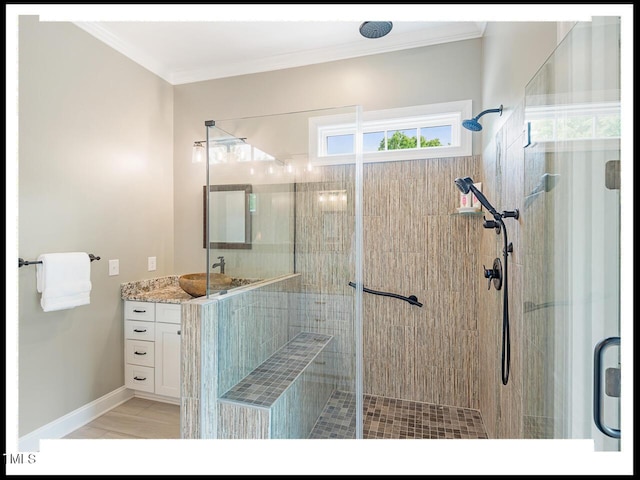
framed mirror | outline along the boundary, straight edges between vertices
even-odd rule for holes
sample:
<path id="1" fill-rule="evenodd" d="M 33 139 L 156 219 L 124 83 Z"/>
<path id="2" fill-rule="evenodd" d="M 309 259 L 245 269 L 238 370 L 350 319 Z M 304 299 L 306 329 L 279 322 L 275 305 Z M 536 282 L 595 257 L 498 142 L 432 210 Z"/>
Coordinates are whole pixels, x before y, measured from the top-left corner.
<path id="1" fill-rule="evenodd" d="M 251 218 L 249 208 L 249 197 L 252 193 L 252 186 L 248 184 L 233 184 L 231 185 L 209 185 L 209 202 L 207 202 L 207 187 L 203 185 L 203 234 L 203 247 L 207 249 L 207 218 L 209 218 L 210 228 L 209 248 L 226 249 L 251 249 Z"/>

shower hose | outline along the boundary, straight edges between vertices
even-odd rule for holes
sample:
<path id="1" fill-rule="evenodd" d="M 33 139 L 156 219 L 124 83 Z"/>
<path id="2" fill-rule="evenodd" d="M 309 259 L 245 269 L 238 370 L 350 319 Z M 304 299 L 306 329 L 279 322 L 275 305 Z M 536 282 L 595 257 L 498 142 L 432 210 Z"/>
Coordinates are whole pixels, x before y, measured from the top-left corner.
<path id="1" fill-rule="evenodd" d="M 508 244 L 506 227 L 501 217 L 497 219 L 500 222 L 502 229 L 504 241 L 504 247 L 503 252 L 504 258 L 503 281 L 504 281 L 503 302 L 503 317 L 502 340 L 502 356 L 501 360 L 502 372 L 502 382 L 505 386 L 508 382 L 510 366 L 510 331 L 509 320 L 508 297 L 508 282 L 507 278 L 508 274 Z"/>

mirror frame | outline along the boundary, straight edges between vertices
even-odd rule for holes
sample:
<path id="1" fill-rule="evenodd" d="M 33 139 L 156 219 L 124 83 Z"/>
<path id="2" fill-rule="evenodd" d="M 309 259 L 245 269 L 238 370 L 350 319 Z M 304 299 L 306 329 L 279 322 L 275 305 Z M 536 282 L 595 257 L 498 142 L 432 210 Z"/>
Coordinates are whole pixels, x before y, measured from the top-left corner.
<path id="1" fill-rule="evenodd" d="M 252 192 L 252 185 L 248 184 L 232 184 L 228 185 L 209 185 L 209 192 L 224 191 L 241 191 L 245 192 L 244 200 L 245 222 L 245 242 L 210 242 L 209 248 L 228 249 L 252 249 L 251 234 L 251 218 L 249 206 L 249 196 Z M 203 186 L 203 248 L 207 248 L 207 216 L 208 218 L 207 185 Z"/>

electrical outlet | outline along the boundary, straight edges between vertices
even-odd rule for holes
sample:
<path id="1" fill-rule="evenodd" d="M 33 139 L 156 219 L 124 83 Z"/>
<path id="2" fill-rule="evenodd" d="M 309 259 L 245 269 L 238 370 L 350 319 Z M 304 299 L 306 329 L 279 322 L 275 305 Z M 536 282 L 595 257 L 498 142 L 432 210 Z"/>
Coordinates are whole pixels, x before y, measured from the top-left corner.
<path id="1" fill-rule="evenodd" d="M 153 257 L 148 257 L 148 271 L 155 271 L 156 269 L 156 258 L 155 256 Z"/>
<path id="2" fill-rule="evenodd" d="M 119 274 L 119 260 L 117 259 L 112 259 L 114 260 L 109 260 L 109 276 L 114 276 Z"/>

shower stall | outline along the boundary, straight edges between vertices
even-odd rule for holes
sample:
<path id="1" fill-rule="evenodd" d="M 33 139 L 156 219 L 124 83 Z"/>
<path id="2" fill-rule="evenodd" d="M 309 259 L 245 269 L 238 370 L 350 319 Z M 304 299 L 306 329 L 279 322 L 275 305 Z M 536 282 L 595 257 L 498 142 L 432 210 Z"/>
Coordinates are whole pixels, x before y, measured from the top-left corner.
<path id="1" fill-rule="evenodd" d="M 221 288 L 212 278 L 207 300 L 214 302 L 208 326 L 200 326 L 201 372 L 217 372 L 208 380 L 202 379 L 197 396 L 199 438 L 487 438 L 474 397 L 477 379 L 472 352 L 477 348 L 473 311 L 451 305 L 463 305 L 462 298 L 475 300 L 478 287 L 468 266 L 476 259 L 469 245 L 479 243 L 478 217 L 455 214 L 458 197 L 449 180 L 467 172 L 478 175 L 481 158 L 472 156 L 363 163 L 362 107 L 350 106 L 237 119 L 207 121 L 207 185 L 203 187 L 204 237 L 209 274 L 219 274 L 221 258 L 235 288 Z M 447 253 L 464 260 L 457 268 L 447 269 Z"/>
<path id="2" fill-rule="evenodd" d="M 232 277 L 223 287 L 209 274 L 206 297 L 183 306 L 183 344 L 193 353 L 183 366 L 182 438 L 595 438 L 590 405 L 596 401 L 607 425 L 619 426 L 615 403 L 616 345 L 606 345 L 607 397 L 593 401 L 592 338 L 619 335 L 619 174 L 619 78 L 595 78 L 597 58 L 605 57 L 609 72 L 620 71 L 615 57 L 604 53 L 616 49 L 617 22 L 578 23 L 527 87 L 523 107 L 509 118 L 508 133 L 520 132 L 525 118 L 527 146 L 519 137 L 520 177 L 487 175 L 487 160 L 478 154 L 365 163 L 363 108 L 352 106 L 233 119 L 206 120 L 207 174 L 203 187 L 203 237 L 208 273 Z M 453 180 L 468 177 L 484 183 L 483 190 L 500 205 L 520 210 L 508 228 L 516 255 L 509 267 L 513 366 L 508 386 L 499 380 L 502 304 L 483 278 L 483 263 L 501 254 L 496 235 L 482 227 L 483 212 L 464 214 L 455 211 L 460 197 Z M 577 139 L 554 136 L 588 117 L 602 135 Z M 593 58 L 569 55 L 588 41 Z M 615 441 L 602 440 L 597 449 L 617 449 Z M 499 402 L 521 402 L 510 410 Z M 607 218 L 607 236 L 598 223 Z M 500 422 L 508 421 L 515 426 L 507 431 Z"/>

